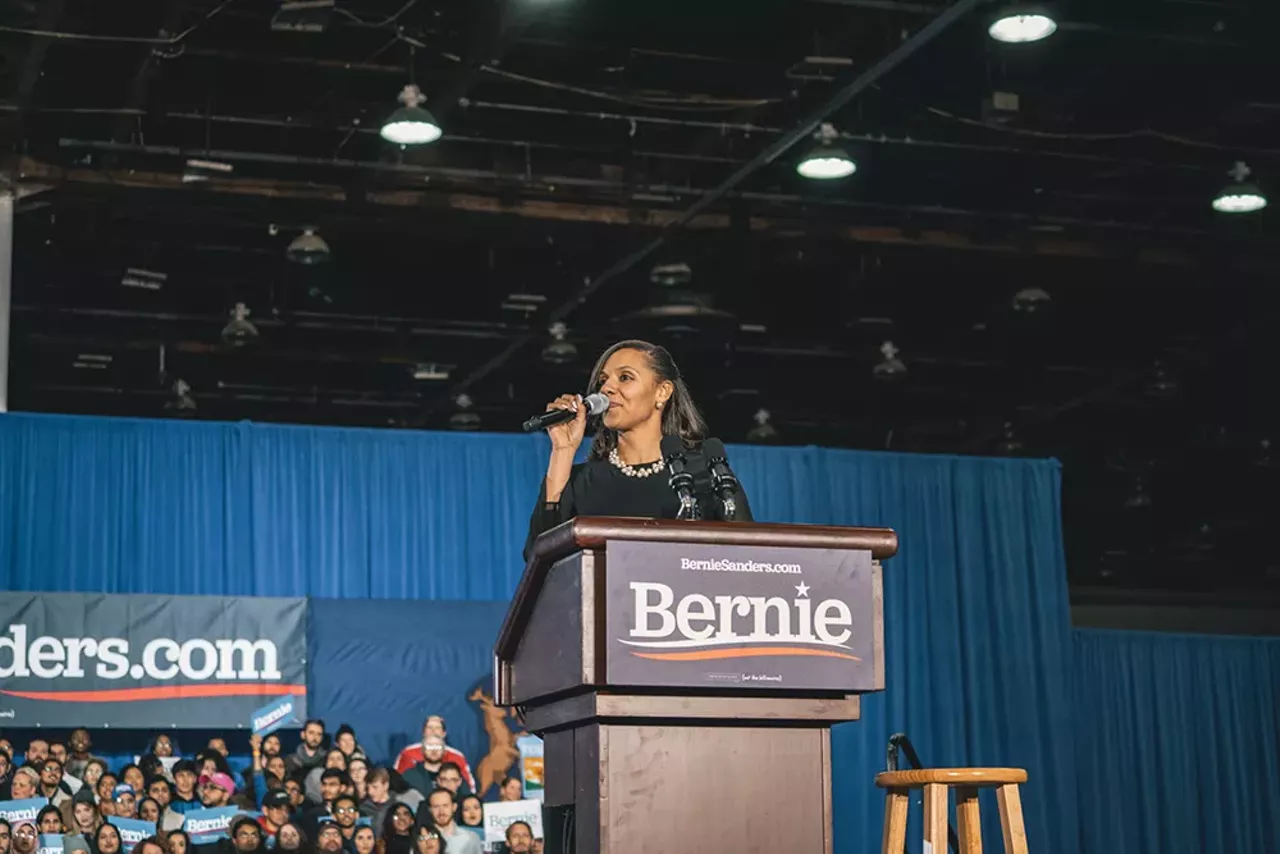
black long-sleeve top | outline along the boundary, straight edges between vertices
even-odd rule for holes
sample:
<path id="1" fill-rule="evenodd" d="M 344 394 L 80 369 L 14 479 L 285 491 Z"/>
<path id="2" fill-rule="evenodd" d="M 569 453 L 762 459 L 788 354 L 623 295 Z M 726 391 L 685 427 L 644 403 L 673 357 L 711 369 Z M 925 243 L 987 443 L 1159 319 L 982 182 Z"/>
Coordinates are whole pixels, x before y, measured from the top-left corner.
<path id="1" fill-rule="evenodd" d="M 591 460 L 572 466 L 568 482 L 557 503 L 547 503 L 545 478 L 541 485 L 531 518 L 529 533 L 524 550 L 525 561 L 529 559 L 534 541 L 540 534 L 577 516 L 610 516 L 675 519 L 679 510 L 679 500 L 669 484 L 669 474 L 664 471 L 648 477 L 629 477 L 607 460 Z M 687 455 L 687 468 L 694 474 L 695 490 L 704 519 L 721 519 L 721 504 L 711 491 L 711 478 L 703 456 L 694 450 Z M 753 521 L 745 492 L 740 487 L 735 496 L 736 510 L 735 521 Z"/>

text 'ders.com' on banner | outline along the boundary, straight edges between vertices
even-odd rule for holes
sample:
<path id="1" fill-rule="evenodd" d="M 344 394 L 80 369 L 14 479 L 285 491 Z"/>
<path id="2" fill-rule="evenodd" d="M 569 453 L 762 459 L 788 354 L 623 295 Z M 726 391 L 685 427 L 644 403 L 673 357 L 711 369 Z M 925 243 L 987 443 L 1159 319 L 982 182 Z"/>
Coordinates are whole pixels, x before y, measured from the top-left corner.
<path id="1" fill-rule="evenodd" d="M 229 720 L 244 720 L 268 698 L 293 695 L 295 720 L 305 720 L 306 600 L 299 598 L 236 598 L 52 593 L 0 593 L 0 725 L 33 726 L 219 727 Z"/>

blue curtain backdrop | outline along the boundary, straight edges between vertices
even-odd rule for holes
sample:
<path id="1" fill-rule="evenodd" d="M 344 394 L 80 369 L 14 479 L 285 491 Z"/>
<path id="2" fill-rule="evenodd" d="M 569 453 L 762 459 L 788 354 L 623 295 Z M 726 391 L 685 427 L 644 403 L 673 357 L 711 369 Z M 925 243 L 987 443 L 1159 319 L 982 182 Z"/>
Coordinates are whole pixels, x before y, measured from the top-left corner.
<path id="1" fill-rule="evenodd" d="M 162 422 L 11 414 L 0 418 L 0 578 L 11 589 L 500 601 L 508 598 L 521 570 L 519 554 L 547 452 L 543 437 L 444 434 L 229 424 Z M 838 728 L 834 737 L 837 852 L 872 850 L 879 840 L 883 801 L 871 784 L 891 732 L 906 731 L 927 763 L 1027 766 L 1032 778 L 1023 795 L 1031 842 L 1037 851 L 1077 852 L 1079 839 L 1069 688 L 1071 640 L 1061 542 L 1057 463 L 799 449 L 732 447 L 729 454 L 749 493 L 758 518 L 783 522 L 885 525 L 899 530 L 902 552 L 886 565 L 887 691 L 864 702 L 863 721 Z M 385 730 L 413 733 L 420 726 L 420 714 L 403 708 Z M 988 845 L 999 843 L 994 821 L 986 822 Z M 362 625 L 385 633 L 366 612 Z M 351 654 L 348 671 L 354 674 L 361 660 Z"/>
<path id="2" fill-rule="evenodd" d="M 1192 636 L 1078 629 L 1075 635 L 1075 682 L 1078 740 L 1079 797 L 1082 814 L 1082 850 L 1091 854 L 1280 852 L 1280 639 Z"/>

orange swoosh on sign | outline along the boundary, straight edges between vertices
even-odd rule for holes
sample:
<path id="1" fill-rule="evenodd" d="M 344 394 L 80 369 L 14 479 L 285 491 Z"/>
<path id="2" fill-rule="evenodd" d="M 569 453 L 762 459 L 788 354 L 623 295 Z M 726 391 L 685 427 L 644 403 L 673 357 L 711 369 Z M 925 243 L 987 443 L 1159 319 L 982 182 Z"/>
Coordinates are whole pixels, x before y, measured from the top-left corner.
<path id="1" fill-rule="evenodd" d="M 749 647 L 734 649 L 714 649 L 698 651 L 658 653 L 631 652 L 636 656 L 648 659 L 676 661 L 691 661 L 774 656 L 801 656 L 838 658 L 855 661 L 862 661 L 859 657 L 830 650 L 782 647 Z"/>
<path id="2" fill-rule="evenodd" d="M 0 694 L 26 699 L 69 702 L 122 702 L 209 697 L 248 696 L 306 695 L 306 686 L 298 684 L 258 683 L 242 683 L 238 684 L 216 684 L 144 687 L 121 689 L 66 691 L 18 691 L 0 690 Z"/>

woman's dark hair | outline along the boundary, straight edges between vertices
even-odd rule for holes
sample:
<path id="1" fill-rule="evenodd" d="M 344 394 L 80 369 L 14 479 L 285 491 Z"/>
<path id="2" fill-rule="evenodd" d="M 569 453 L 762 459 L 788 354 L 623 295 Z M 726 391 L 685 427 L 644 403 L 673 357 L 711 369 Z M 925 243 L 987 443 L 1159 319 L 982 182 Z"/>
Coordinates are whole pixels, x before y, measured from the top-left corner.
<path id="1" fill-rule="evenodd" d="M 125 776 L 130 769 L 136 769 L 143 776 L 145 782 L 146 775 L 138 764 L 134 763 L 129 763 L 123 767 L 122 767 L 118 775 L 116 775 L 118 780 L 123 781 Z"/>
<path id="2" fill-rule="evenodd" d="M 138 818 L 141 819 L 142 805 L 149 802 L 155 806 L 157 810 L 158 818 L 163 818 L 159 803 L 155 799 L 148 796 L 144 796 L 137 801 L 135 812 Z"/>
<path id="3" fill-rule="evenodd" d="M 201 767 L 206 760 L 212 760 L 218 772 L 234 777 L 226 760 L 219 752 L 205 749 L 197 754 L 194 761 L 198 774 Z"/>
<path id="4" fill-rule="evenodd" d="M 97 829 L 94 834 L 93 847 L 93 851 L 101 851 L 101 846 L 100 841 L 103 833 L 107 830 L 115 833 L 120 843 L 121 850 L 123 850 L 123 840 L 118 830 L 113 824 L 104 821 Z"/>
<path id="5" fill-rule="evenodd" d="M 296 850 L 302 854 L 306 854 L 311 850 L 308 836 L 301 824 L 297 821 L 291 820 L 280 826 L 276 833 L 277 845 L 275 850 L 293 850 L 295 849 L 280 849 L 278 843 L 280 830 L 287 826 L 292 826 L 297 832 L 299 839 L 299 845 Z"/>
<path id="6" fill-rule="evenodd" d="M 163 765 L 159 758 L 150 752 L 140 757 L 138 764 L 139 769 L 141 770 L 145 779 L 150 779 L 163 774 Z"/>
<path id="7" fill-rule="evenodd" d="M 189 834 L 184 830 L 180 828 L 176 828 L 165 833 L 164 836 L 166 840 L 170 840 L 176 835 L 182 836 L 186 842 L 187 847 L 186 850 L 190 853 L 191 845 L 191 839 Z M 169 846 L 165 846 L 166 850 L 169 850 Z"/>
<path id="8" fill-rule="evenodd" d="M 600 376 L 609 358 L 621 349 L 631 349 L 644 353 L 659 382 L 668 381 L 673 385 L 673 393 L 662 410 L 661 423 L 663 435 L 677 435 L 690 447 L 705 438 L 707 430 L 705 421 L 692 399 L 691 394 L 669 352 L 665 347 L 641 340 L 630 339 L 618 342 L 606 349 L 596 363 L 588 380 L 588 394 L 597 392 L 602 385 Z M 596 428 L 588 459 L 605 459 L 617 445 L 617 432 L 604 426 L 600 417 L 596 416 L 588 420 L 588 429 Z"/>
<path id="9" fill-rule="evenodd" d="M 398 810 L 402 808 L 408 811 L 411 819 L 415 819 L 415 815 L 413 809 L 403 802 L 398 801 L 394 801 L 391 806 L 386 812 L 378 836 L 380 840 L 397 836 L 393 820 Z M 409 833 L 413 834 L 414 828 L 411 826 Z"/>
<path id="10" fill-rule="evenodd" d="M 464 825 L 462 818 L 462 806 L 469 800 L 474 800 L 479 802 L 483 811 L 483 801 L 478 795 L 471 793 L 459 798 L 459 808 L 457 812 L 457 823 L 461 826 L 470 826 L 479 827 L 483 826 L 483 819 L 481 825 Z"/>
<path id="11" fill-rule="evenodd" d="M 38 833 L 43 833 L 41 827 L 44 817 L 48 814 L 54 814 L 58 816 L 60 826 L 66 827 L 63 815 L 60 809 L 52 804 L 47 804 L 39 810 L 36 818 L 35 825 Z"/>
<path id="12" fill-rule="evenodd" d="M 144 846 L 149 844 L 154 845 L 162 852 L 168 852 L 168 847 L 159 835 L 152 835 L 136 843 L 132 851 L 141 852 Z"/>

